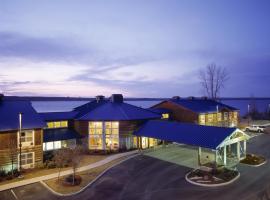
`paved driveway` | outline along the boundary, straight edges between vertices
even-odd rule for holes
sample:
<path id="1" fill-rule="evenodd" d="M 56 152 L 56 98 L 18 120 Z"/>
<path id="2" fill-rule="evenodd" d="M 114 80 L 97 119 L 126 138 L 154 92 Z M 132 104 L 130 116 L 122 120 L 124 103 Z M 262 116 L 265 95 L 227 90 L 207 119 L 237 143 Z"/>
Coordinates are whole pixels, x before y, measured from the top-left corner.
<path id="1" fill-rule="evenodd" d="M 265 200 L 270 199 L 270 165 L 269 163 L 257 168 L 243 165 L 239 165 L 239 170 L 242 176 L 237 181 L 230 185 L 217 188 L 206 188 L 192 185 L 186 182 L 184 178 L 185 175 L 191 168 L 143 155 L 131 159 L 115 167 L 109 171 L 94 184 L 83 192 L 73 197 L 57 197 L 51 194 L 39 184 L 35 184 L 15 189 L 14 191 L 21 200 L 30 199 L 49 199 L 47 200 L 61 199 L 76 200 L 74 199 L 95 200 L 111 200 L 118 199 L 129 200 L 138 199 L 146 200 L 154 199 L 159 200 L 170 199 L 168 200 L 181 199 L 201 199 L 209 200 L 213 199 L 226 200 L 241 199 L 248 200 Z M 248 151 L 263 155 L 270 160 L 270 135 L 263 135 L 252 138 L 248 143 Z M 10 199 L 9 190 L 4 193 L 0 193 L 0 199 Z"/>
<path id="2" fill-rule="evenodd" d="M 162 148 L 158 148 L 153 150 L 147 151 L 143 154 L 145 155 L 165 161 L 169 162 L 183 166 L 191 168 L 197 168 L 198 166 L 198 148 L 190 147 L 192 146 L 171 144 Z"/>

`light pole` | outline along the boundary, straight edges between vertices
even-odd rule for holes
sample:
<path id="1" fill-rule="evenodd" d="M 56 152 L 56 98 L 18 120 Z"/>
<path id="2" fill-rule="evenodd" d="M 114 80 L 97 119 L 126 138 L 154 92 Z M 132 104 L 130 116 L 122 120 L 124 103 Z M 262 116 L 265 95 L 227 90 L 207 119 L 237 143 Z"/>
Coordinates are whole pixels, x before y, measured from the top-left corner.
<path id="1" fill-rule="evenodd" d="M 22 124 L 22 113 L 19 113 L 19 171 L 23 170 L 22 169 L 22 163 L 21 165 L 22 161 L 21 163 L 22 158 L 21 160 L 22 149 L 21 138 Z"/>

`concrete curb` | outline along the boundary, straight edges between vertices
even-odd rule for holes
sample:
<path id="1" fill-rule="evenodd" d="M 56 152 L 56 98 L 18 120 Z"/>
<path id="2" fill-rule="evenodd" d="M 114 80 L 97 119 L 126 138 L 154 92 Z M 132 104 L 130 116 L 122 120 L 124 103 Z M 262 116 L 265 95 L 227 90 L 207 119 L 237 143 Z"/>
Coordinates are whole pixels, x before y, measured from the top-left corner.
<path id="1" fill-rule="evenodd" d="M 71 196 L 76 195 L 82 192 L 87 188 L 93 184 L 100 178 L 108 171 L 114 167 L 126 161 L 139 155 L 140 154 L 137 154 L 133 155 L 113 165 L 104 171 L 100 174 L 93 180 L 90 182 L 88 184 L 78 191 L 73 193 L 64 194 L 57 192 L 47 185 L 44 181 L 40 181 L 41 184 L 49 190 L 49 191 L 58 196 Z"/>
<path id="2" fill-rule="evenodd" d="M 6 190 L 22 186 L 47 180 L 58 177 L 58 172 L 57 172 L 55 173 L 54 173 L 46 175 L 28 179 L 18 181 L 2 185 L 0 185 L 0 192 Z M 134 150 L 134 151 L 125 152 L 112 155 L 104 159 L 88 165 L 80 167 L 77 171 L 78 172 L 84 171 L 97 167 L 101 166 L 116 159 L 126 156 L 128 156 L 139 153 L 138 152 L 138 150 Z M 72 169 L 67 169 L 69 170 L 62 171 L 60 176 L 64 176 L 72 173 Z"/>
<path id="3" fill-rule="evenodd" d="M 252 167 L 259 167 L 267 163 L 267 160 L 264 161 L 264 162 L 257 165 L 254 165 L 243 163 L 240 164 L 246 165 Z"/>
<path id="4" fill-rule="evenodd" d="M 188 172 L 190 173 L 187 173 L 185 177 L 186 181 L 194 185 L 205 187 L 216 187 L 225 186 L 230 184 L 236 181 L 240 176 L 240 172 L 238 172 L 238 175 L 233 179 L 227 182 L 218 184 L 209 184 L 197 183 L 188 179 L 188 175 L 192 172 Z"/>

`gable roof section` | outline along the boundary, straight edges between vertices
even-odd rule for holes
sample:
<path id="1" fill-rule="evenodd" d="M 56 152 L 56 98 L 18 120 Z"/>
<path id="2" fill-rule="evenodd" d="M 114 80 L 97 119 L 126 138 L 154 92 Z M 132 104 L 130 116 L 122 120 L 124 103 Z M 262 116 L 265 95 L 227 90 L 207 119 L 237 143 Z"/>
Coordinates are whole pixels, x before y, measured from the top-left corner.
<path id="1" fill-rule="evenodd" d="M 19 128 L 19 113 L 23 113 L 22 116 L 22 128 L 25 129 L 42 128 L 46 126 L 46 125 L 39 115 L 34 109 L 32 106 L 30 101 L 17 101 L 3 100 L 1 101 L 0 102 L 0 131 L 5 131 L 18 130 Z"/>
<path id="2" fill-rule="evenodd" d="M 150 120 L 143 125 L 134 135 L 148 137 L 174 142 L 188 144 L 186 145 L 198 146 L 211 149 L 217 149 L 220 144 L 229 136 L 237 130 L 236 128 L 229 128 L 209 126 L 202 126 L 194 124 L 188 123 L 171 122 L 167 121 L 155 120 Z"/>
<path id="3" fill-rule="evenodd" d="M 237 111 L 238 109 L 227 105 L 213 100 L 207 99 L 170 99 L 169 102 L 172 102 L 188 109 L 194 111 L 192 112 L 201 113 L 208 113 L 217 112 L 217 106 L 219 110 L 223 109 L 234 110 L 232 111 Z"/>
<path id="4" fill-rule="evenodd" d="M 74 118 L 74 117 L 79 113 L 75 111 L 72 111 L 68 112 L 55 112 L 39 113 L 39 114 L 43 120 L 48 121 L 66 120 L 69 120 Z"/>
<path id="5" fill-rule="evenodd" d="M 160 119 L 161 117 L 160 115 L 139 107 L 125 103 L 119 103 L 108 101 L 101 101 L 103 102 L 95 103 L 91 104 L 91 101 L 87 108 L 87 106 L 79 108 L 81 112 L 77 115 L 76 119 L 81 120 L 105 120 L 103 121 L 110 120 L 114 121 L 119 120 L 132 120 L 153 119 Z M 79 109 L 74 109 L 77 110 Z"/>

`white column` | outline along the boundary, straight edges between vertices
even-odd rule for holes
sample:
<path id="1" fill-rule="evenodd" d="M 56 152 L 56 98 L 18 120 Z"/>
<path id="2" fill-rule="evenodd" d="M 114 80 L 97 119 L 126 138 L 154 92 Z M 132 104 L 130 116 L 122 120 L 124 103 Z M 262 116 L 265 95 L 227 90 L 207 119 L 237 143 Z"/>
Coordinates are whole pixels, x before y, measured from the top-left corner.
<path id="1" fill-rule="evenodd" d="M 226 151 L 226 144 L 223 148 L 224 154 L 223 159 L 225 167 L 227 163 L 227 159 L 226 154 L 227 156 Z"/>
<path id="2" fill-rule="evenodd" d="M 217 165 L 218 163 L 218 150 L 215 150 L 215 161 Z"/>
<path id="3" fill-rule="evenodd" d="M 243 152 L 246 157 L 246 140 L 244 140 L 244 146 L 243 149 L 244 147 L 243 151 L 245 152 Z"/>
<path id="4" fill-rule="evenodd" d="M 237 157 L 239 161 L 240 159 L 240 142 L 237 142 Z"/>
<path id="5" fill-rule="evenodd" d="M 198 164 L 200 167 L 201 163 L 201 147 L 199 147 L 198 150 Z"/>

